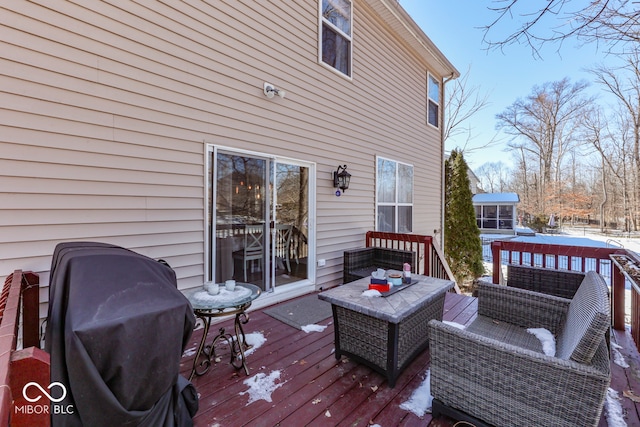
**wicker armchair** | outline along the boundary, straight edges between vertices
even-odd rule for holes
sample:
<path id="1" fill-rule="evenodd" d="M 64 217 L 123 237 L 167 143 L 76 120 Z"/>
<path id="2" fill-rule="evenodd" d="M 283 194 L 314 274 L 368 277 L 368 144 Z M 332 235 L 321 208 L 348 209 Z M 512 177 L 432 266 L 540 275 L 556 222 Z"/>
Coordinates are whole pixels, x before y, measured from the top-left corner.
<path id="1" fill-rule="evenodd" d="M 348 283 L 368 276 L 378 268 L 387 269 L 392 269 L 402 271 L 404 263 L 410 263 L 415 273 L 415 253 L 411 251 L 373 247 L 364 248 L 344 251 L 343 279 L 343 283 Z"/>
<path id="2" fill-rule="evenodd" d="M 589 271 L 572 300 L 520 289 L 491 284 L 481 284 L 479 289 L 477 318 L 463 330 L 435 320 L 429 322 L 431 365 L 431 392 L 434 397 L 433 411 L 435 416 L 441 413 L 482 426 L 597 426 L 610 381 L 610 367 L 609 352 L 605 337 L 610 325 L 608 290 L 602 276 Z M 525 328 L 545 328 L 555 336 L 557 349 L 554 356 L 544 354 L 541 342 Z"/>
<path id="3" fill-rule="evenodd" d="M 509 264 L 507 267 L 507 286 L 515 287 L 534 291 L 566 298 L 572 298 L 585 277 L 585 273 L 567 270 L 558 270 L 522 265 Z"/>

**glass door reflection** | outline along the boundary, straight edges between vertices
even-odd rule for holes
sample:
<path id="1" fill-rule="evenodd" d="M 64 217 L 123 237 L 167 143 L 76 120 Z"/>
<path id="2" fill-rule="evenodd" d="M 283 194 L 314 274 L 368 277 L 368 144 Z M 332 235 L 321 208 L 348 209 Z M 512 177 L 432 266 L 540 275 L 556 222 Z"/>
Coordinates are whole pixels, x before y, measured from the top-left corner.
<path id="1" fill-rule="evenodd" d="M 231 278 L 236 280 L 255 284 L 264 290 L 268 290 L 269 285 L 268 268 L 268 229 L 265 225 L 269 223 L 267 206 L 269 205 L 269 192 L 267 186 L 268 159 L 223 153 L 218 153 L 216 161 L 216 231 L 215 235 L 216 253 L 216 264 L 215 280 L 219 283 Z"/>
<path id="2" fill-rule="evenodd" d="M 274 192 L 271 209 L 274 220 L 272 230 L 272 276 L 276 287 L 308 278 L 308 232 L 309 210 L 309 168 L 299 165 L 281 162 L 276 162 L 274 168 L 275 172 L 272 176 L 274 181 Z"/>

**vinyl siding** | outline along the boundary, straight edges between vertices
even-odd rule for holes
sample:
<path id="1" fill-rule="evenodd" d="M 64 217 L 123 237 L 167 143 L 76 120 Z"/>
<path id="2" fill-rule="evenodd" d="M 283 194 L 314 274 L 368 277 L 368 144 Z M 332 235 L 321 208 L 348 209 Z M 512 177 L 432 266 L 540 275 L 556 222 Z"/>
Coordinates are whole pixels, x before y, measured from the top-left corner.
<path id="1" fill-rule="evenodd" d="M 439 130 L 426 125 L 426 71 L 443 77 L 369 6 L 376 1 L 354 0 L 353 47 L 353 80 L 346 79 L 318 63 L 318 4 L 316 0 L 207 2 L 197 1 L 81 2 L 41 0 L 32 2 L 3 2 L 0 10 L 0 276 L 19 268 L 40 273 L 45 303 L 51 255 L 57 242 L 72 240 L 97 240 L 121 245 L 152 257 L 165 259 L 175 268 L 182 290 L 202 283 L 204 270 L 205 144 L 212 144 L 281 156 L 316 163 L 317 257 L 327 259 L 327 266 L 317 270 L 316 285 L 324 287 L 341 282 L 342 250 L 364 245 L 364 232 L 375 228 L 375 155 L 414 164 L 414 232 L 429 234 L 440 227 L 442 150 Z M 342 197 L 335 197 L 330 175 L 339 164 L 347 164 L 352 177 L 351 186 Z M 261 90 L 265 80 L 288 92 L 285 98 L 266 99 Z"/>

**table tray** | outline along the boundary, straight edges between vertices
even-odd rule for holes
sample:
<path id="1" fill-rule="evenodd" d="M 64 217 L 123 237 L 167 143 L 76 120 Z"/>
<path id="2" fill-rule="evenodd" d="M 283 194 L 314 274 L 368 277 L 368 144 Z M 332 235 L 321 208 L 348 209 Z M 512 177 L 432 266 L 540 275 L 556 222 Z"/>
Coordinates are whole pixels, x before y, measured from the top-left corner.
<path id="1" fill-rule="evenodd" d="M 413 279 L 410 284 L 405 284 L 398 286 L 392 286 L 390 290 L 386 292 L 380 292 L 381 296 L 383 297 L 387 297 L 400 291 L 404 289 L 417 283 L 418 283 L 419 280 Z"/>

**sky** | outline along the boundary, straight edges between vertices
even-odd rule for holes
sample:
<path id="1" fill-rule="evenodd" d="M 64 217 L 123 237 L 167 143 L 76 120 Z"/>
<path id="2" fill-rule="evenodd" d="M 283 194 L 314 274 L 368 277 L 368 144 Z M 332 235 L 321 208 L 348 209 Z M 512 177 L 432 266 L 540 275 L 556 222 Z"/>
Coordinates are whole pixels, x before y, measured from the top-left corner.
<path id="1" fill-rule="evenodd" d="M 505 150 L 508 136 L 496 131 L 496 115 L 502 112 L 519 98 L 524 98 L 530 94 L 534 86 L 556 81 L 569 77 L 572 83 L 582 80 L 592 82 L 593 78 L 585 68 L 601 64 L 610 64 L 613 58 L 594 46 L 585 46 L 574 40 L 566 41 L 562 46 L 549 45 L 540 51 L 544 59 L 535 59 L 528 45 L 508 45 L 503 51 L 489 50 L 483 42 L 483 27 L 491 23 L 498 16 L 486 7 L 496 5 L 492 0 L 430 0 L 400 0 L 400 4 L 457 69 L 463 75 L 469 73 L 467 88 L 477 87 L 480 93 L 488 96 L 487 107 L 473 117 L 465 126 L 470 128 L 473 136 L 468 143 L 466 135 L 448 143 L 446 149 L 480 147 L 495 138 L 500 142 L 491 147 L 464 152 L 464 156 L 471 169 L 475 171 L 485 163 L 501 161 L 510 167 L 514 166 L 511 153 Z M 610 103 L 603 91 L 595 85 L 591 85 L 589 93 L 600 97 L 604 103 Z M 504 22 L 502 35 L 508 36 L 508 30 L 515 31 L 519 26 L 516 21 Z M 493 37 L 498 39 L 502 32 L 495 32 Z"/>

